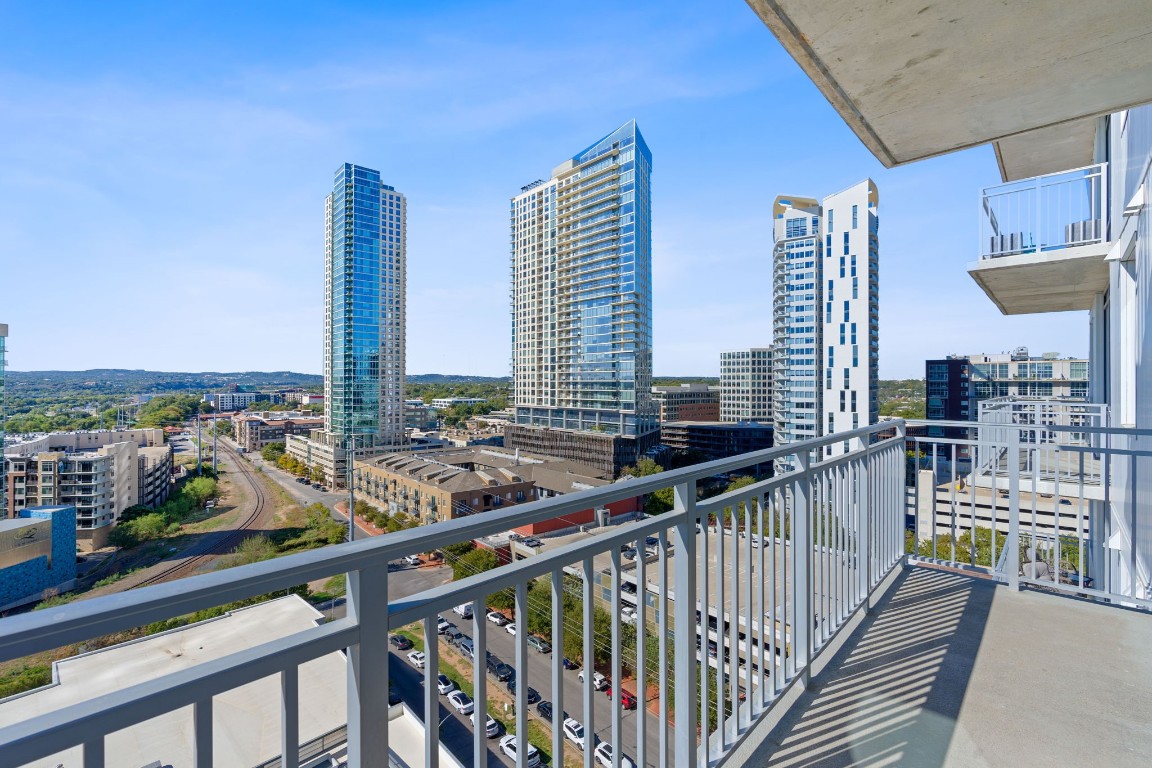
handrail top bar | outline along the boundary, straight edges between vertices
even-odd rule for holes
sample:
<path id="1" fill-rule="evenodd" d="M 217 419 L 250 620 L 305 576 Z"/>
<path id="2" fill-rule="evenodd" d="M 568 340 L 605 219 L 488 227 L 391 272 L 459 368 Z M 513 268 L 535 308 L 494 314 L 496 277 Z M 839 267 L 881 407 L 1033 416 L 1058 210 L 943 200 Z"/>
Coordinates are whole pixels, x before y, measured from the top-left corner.
<path id="1" fill-rule="evenodd" d="M 0 623 L 0 662 L 11 659 L 275 591 L 334 574 L 387 565 L 388 560 L 506 531 L 512 528 L 541 521 L 756 464 L 895 428 L 902 430 L 903 420 L 895 419 L 823 437 L 787 444 L 565 495 L 514 505 L 508 508 L 405 529 L 385 535 L 299 553 L 269 560 L 9 617 Z"/>
<path id="2" fill-rule="evenodd" d="M 1152 428 L 1142 428 L 1084 425 L 1080 426 L 1074 425 L 1039 423 L 1033 424 L 1004 423 L 973 421 L 910 419 L 905 421 L 906 426 L 915 427 L 927 426 L 974 429 L 1037 430 L 1041 429 L 1056 432 L 1100 434 L 1135 437 L 1143 437 L 1152 436 Z M 907 435 L 911 439 L 935 439 L 931 435 Z"/>
<path id="3" fill-rule="evenodd" d="M 1085 171 L 1093 171 L 1100 174 L 1107 169 L 1109 163 L 1106 161 L 1039 175 L 982 187 L 982 194 L 987 195 L 989 190 L 1012 187 L 1014 186 L 1023 189 L 1029 188 L 1029 183 L 1034 183 L 1042 180 Z"/>

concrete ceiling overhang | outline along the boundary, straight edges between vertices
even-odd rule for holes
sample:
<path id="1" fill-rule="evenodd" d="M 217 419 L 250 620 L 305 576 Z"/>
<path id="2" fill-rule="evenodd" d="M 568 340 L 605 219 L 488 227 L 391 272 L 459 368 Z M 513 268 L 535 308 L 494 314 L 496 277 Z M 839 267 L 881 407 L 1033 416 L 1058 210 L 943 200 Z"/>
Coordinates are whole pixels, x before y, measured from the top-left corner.
<path id="1" fill-rule="evenodd" d="M 1002 175 L 1008 181 L 1091 163 L 1096 117 L 1152 101 L 1152 0 L 947 0 L 746 0 L 873 154 L 889 167 L 995 141 Z"/>

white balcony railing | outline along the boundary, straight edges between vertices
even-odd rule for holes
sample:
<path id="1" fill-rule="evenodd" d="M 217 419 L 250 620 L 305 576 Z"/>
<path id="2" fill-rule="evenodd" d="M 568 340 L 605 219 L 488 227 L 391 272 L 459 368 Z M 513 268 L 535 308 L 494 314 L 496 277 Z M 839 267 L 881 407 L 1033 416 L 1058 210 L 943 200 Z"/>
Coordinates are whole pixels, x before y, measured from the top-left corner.
<path id="1" fill-rule="evenodd" d="M 982 193 L 981 205 L 980 256 L 981 260 L 1013 255 L 1041 253 L 1060 249 L 1106 242 L 1109 238 L 1109 216 L 1106 201 L 1108 164 L 1102 164 L 1007 183 L 985 188 Z"/>
<path id="2" fill-rule="evenodd" d="M 81 747 L 84 767 L 103 766 L 126 728 L 187 706 L 192 721 L 194 766 L 212 764 L 212 697 L 271 675 L 282 679 L 282 766 L 299 766 L 298 667 L 327 654 L 347 648 L 347 746 L 350 766 L 385 766 L 388 747 L 389 630 L 421 621 L 427 657 L 424 668 L 425 763 L 438 766 L 437 614 L 471 602 L 474 658 L 487 658 L 486 596 L 505 589 L 515 592 L 515 732 L 528 734 L 528 686 L 550 693 L 556 725 L 566 708 L 585 724 L 584 765 L 592 765 L 594 739 L 612 740 L 615 765 L 623 752 L 645 766 L 711 766 L 732 755 L 789 691 L 809 680 L 814 661 L 833 652 L 832 640 L 860 620 L 873 594 L 902 560 L 904 543 L 905 441 L 901 423 L 893 436 L 878 440 L 882 427 L 871 427 L 481 514 L 0 620 L 0 661 L 6 661 L 347 572 L 347 617 L 149 681 L 130 681 L 115 693 L 0 728 L 0 766 L 18 766 Z M 674 511 L 612 528 L 555 549 L 389 603 L 389 561 L 667 488 L 674 488 Z M 579 632 L 585 661 L 609 654 L 599 667 L 616 685 L 629 667 L 645 705 L 625 730 L 619 695 L 606 702 L 586 675 L 578 701 L 564 701 L 563 651 L 566 626 Z M 552 602 L 546 609 L 554 649 L 547 678 L 528 680 L 529 583 L 539 578 L 551 587 Z M 792 454 L 798 469 L 713 498 L 697 500 L 697 484 L 712 476 L 770 462 Z M 486 665 L 478 662 L 471 673 L 478 712 L 486 710 Z M 599 601 L 611 616 L 610 637 L 594 636 L 594 605 Z M 481 727 L 473 736 L 472 764 L 487 765 L 487 740 Z M 574 583 L 581 609 L 566 622 L 563 597 Z M 550 739 L 553 755 L 563 755 L 565 739 L 557 726 Z M 852 447 L 844 456 L 824 457 L 825 448 L 846 442 Z M 635 605 L 635 618 L 626 633 L 621 600 Z M 517 739 L 518 764 L 527 765 L 526 740 Z M 644 553 L 632 564 L 621 557 L 627 546 Z"/>
<path id="3" fill-rule="evenodd" d="M 213 697 L 273 675 L 281 679 L 281 766 L 295 768 L 316 744 L 299 744 L 299 666 L 336 651 L 347 650 L 347 748 L 350 766 L 388 764 L 389 631 L 418 622 L 425 637 L 423 700 L 426 766 L 439 764 L 439 729 L 437 616 L 470 602 L 473 657 L 483 661 L 489 648 L 486 596 L 504 590 L 514 595 L 516 633 L 513 644 L 515 730 L 527 735 L 530 685 L 552 702 L 555 724 L 566 709 L 585 725 L 584 763 L 591 766 L 593 741 L 603 739 L 644 766 L 737 764 L 837 647 L 904 560 L 983 571 L 1008 584 L 1065 592 L 1142 609 L 1152 609 L 1146 554 L 1134 543 L 1144 522 L 1135 497 L 1136 479 L 1152 460 L 1152 453 L 1140 447 L 1152 431 L 1066 424 L 1041 425 L 1047 431 L 1080 435 L 1075 439 L 1028 441 L 1037 424 L 916 421 L 908 425 L 954 428 L 963 438 L 905 436 L 904 422 L 897 421 L 585 491 L 0 620 L 0 663 L 347 572 L 347 616 L 152 680 L 131 680 L 115 692 L 0 727 L 0 768 L 45 760 L 65 750 L 82 750 L 84 767 L 105 765 L 137 724 L 180 709 L 191 720 L 193 766 L 211 765 L 213 752 Z M 504 566 L 389 602 L 390 561 L 672 487 L 676 509 L 666 514 L 612 527 Z M 625 724 L 620 697 L 596 696 L 591 675 L 565 701 L 564 639 L 575 631 L 583 658 L 618 684 L 628 669 L 644 706 Z M 697 486 L 715 476 L 791 456 L 795 470 L 722 495 L 698 501 Z M 528 654 L 529 619 L 543 615 L 553 650 L 551 658 Z M 491 683 L 482 662 L 470 670 L 478 711 L 485 711 Z M 476 728 L 465 763 L 488 765 L 485 730 Z M 1003 459 L 1004 472 L 974 472 L 972 458 L 991 450 Z M 560 766 L 566 740 L 557 726 L 546 744 Z M 1095 458 L 1106 485 L 1094 486 L 1084 466 Z M 596 606 L 606 607 L 611 625 L 596 633 Z M 823 455 L 846 440 L 851 450 L 837 457 Z M 628 563 L 621 548 L 647 553 Z M 547 673 L 530 671 L 545 657 Z M 519 738 L 519 764 L 528 760 Z M 551 597 L 540 606 L 540 585 Z M 1040 477 L 1037 466 L 1057 470 Z"/>
<path id="4" fill-rule="evenodd" d="M 1152 430 L 1108 427 L 1106 407 L 1071 403 L 1053 413 L 1053 403 L 1019 402 L 1010 397 L 991 412 L 991 421 L 909 421 L 910 505 L 910 560 L 981 570 L 1012 586 L 1026 584 L 1144 609 L 1152 609 L 1152 576 L 1148 551 L 1142 549 L 1137 535 L 1147 524 L 1147 512 L 1138 501 L 1137 478 L 1152 469 L 1152 452 L 1143 447 Z M 916 435 L 918 427 L 932 427 L 958 437 Z"/>

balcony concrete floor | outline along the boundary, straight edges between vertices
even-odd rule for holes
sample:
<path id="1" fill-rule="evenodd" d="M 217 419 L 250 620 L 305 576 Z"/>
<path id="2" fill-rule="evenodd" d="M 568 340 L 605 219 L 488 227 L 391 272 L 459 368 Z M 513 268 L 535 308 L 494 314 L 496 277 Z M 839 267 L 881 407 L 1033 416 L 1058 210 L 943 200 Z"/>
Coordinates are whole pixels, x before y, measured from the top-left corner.
<path id="1" fill-rule="evenodd" d="M 905 571 L 876 608 L 746 765 L 783 766 L 1148 766 L 1152 757 L 1152 616 L 1039 591 L 1015 592 L 986 580 L 918 566 Z"/>

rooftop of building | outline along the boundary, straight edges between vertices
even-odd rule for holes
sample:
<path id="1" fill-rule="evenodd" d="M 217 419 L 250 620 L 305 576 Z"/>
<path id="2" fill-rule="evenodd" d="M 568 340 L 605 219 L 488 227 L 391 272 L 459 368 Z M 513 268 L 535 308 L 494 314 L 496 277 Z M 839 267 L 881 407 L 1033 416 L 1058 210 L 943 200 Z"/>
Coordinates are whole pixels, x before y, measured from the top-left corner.
<path id="1" fill-rule="evenodd" d="M 367 466 L 407 476 L 424 483 L 435 484 L 450 492 L 475 490 L 523 482 L 530 482 L 557 492 L 573 492 L 606 484 L 605 476 L 593 468 L 575 461 L 486 446 L 472 446 L 463 448 L 432 449 L 416 453 L 404 452 L 387 454 L 357 462 L 360 466 Z"/>
<path id="2" fill-rule="evenodd" d="M 701 421 L 681 420 L 664 422 L 661 428 L 689 428 L 693 427 L 704 428 L 720 428 L 738 430 L 763 429 L 773 429 L 773 423 L 765 421 L 740 421 L 736 422 L 720 421 Z"/>

